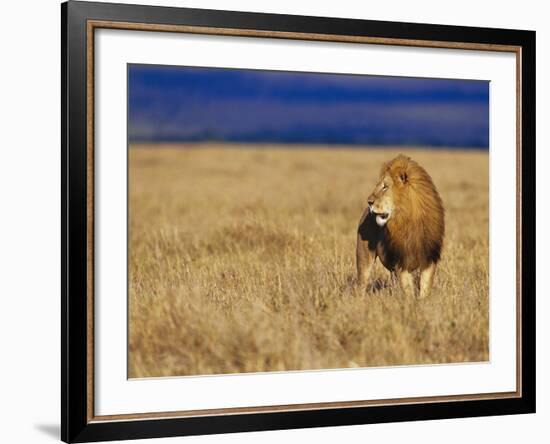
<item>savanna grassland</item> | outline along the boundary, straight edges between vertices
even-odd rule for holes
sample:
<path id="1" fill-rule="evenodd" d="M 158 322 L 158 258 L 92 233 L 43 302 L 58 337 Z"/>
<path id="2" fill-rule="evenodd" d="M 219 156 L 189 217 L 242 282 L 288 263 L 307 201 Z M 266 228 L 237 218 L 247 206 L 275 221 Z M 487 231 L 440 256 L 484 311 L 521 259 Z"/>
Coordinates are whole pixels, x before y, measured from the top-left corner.
<path id="1" fill-rule="evenodd" d="M 263 147 L 259 149 L 216 145 L 181 146 L 167 145 L 136 145 L 129 149 L 129 378 L 142 377 L 272 371 L 485 361 L 489 359 L 488 230 L 488 153 L 475 151 L 293 148 Z M 432 294 L 424 300 L 406 299 L 386 269 L 378 262 L 373 273 L 374 284 L 365 291 L 355 285 L 355 246 L 357 225 L 382 163 L 399 153 L 409 154 L 429 171 L 446 207 L 446 239 Z"/>

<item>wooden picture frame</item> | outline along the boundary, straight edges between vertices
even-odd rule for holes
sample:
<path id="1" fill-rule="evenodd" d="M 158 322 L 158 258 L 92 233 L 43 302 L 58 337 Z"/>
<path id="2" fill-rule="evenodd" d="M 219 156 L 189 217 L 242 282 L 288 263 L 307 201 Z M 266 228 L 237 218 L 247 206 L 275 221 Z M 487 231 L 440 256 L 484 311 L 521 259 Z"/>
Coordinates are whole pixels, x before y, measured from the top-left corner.
<path id="1" fill-rule="evenodd" d="M 68 1 L 61 6 L 62 38 L 62 310 L 62 391 L 61 434 L 64 442 L 81 442 L 328 426 L 527 413 L 535 413 L 535 32 L 525 31 L 313 17 Z M 492 52 L 508 52 L 516 54 L 517 190 L 516 238 L 517 254 L 516 391 L 510 392 L 355 401 L 230 408 L 155 413 L 139 412 L 132 414 L 95 416 L 94 408 L 94 32 L 105 28 L 146 32 L 151 31 L 335 42 L 431 48 L 465 49 Z"/>

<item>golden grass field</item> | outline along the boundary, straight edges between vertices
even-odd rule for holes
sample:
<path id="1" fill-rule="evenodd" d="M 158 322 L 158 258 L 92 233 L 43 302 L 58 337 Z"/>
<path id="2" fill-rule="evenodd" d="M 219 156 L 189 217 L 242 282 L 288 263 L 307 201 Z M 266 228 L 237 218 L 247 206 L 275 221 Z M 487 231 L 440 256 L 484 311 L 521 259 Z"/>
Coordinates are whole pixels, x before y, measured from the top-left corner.
<path id="1" fill-rule="evenodd" d="M 257 149 L 236 146 L 206 145 L 181 147 L 137 145 L 129 149 L 129 378 L 144 377 L 379 366 L 487 361 L 489 353 L 488 238 L 488 153 L 472 151 L 298 148 L 268 147 Z M 410 155 L 429 171 L 446 207 L 446 235 L 443 254 L 430 298 L 419 300 L 406 298 L 378 261 L 374 273 L 375 284 L 366 292 L 355 285 L 355 248 L 357 224 L 376 181 L 381 164 L 401 152 Z"/>

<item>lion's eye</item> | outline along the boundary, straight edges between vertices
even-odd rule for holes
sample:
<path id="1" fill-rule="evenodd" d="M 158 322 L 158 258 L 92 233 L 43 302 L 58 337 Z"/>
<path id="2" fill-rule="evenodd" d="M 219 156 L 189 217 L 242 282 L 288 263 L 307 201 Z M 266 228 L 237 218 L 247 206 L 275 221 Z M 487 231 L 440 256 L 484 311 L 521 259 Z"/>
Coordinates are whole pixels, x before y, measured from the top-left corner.
<path id="1" fill-rule="evenodd" d="M 382 190 L 382 191 L 386 191 L 388 187 L 386 184 L 384 184 Z"/>

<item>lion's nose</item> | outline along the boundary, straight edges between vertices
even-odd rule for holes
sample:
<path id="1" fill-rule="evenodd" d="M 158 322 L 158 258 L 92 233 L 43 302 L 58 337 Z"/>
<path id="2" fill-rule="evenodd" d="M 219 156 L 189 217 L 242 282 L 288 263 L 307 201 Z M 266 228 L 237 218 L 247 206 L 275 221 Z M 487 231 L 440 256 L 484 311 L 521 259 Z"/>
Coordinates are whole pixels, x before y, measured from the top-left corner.
<path id="1" fill-rule="evenodd" d="M 368 201 L 368 205 L 371 206 L 374 204 L 374 199 L 370 197 L 369 196 L 367 203 Z"/>

